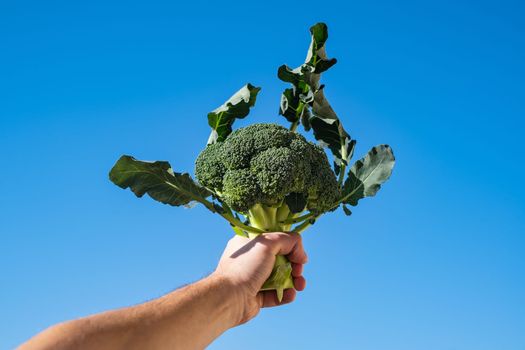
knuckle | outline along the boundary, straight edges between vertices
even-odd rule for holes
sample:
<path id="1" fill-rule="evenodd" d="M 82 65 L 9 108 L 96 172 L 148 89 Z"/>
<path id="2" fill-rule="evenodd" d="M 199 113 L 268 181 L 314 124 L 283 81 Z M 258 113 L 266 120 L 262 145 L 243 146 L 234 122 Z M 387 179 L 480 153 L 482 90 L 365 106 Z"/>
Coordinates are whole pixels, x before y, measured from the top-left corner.
<path id="1" fill-rule="evenodd" d="M 279 232 L 267 232 L 269 233 L 265 233 L 264 236 L 270 239 L 274 240 L 279 238 L 280 234 Z"/>
<path id="2" fill-rule="evenodd" d="M 280 236 L 278 233 L 274 232 L 269 232 L 271 233 L 266 233 L 263 235 L 261 235 L 261 239 L 269 244 L 273 245 L 277 243 L 275 242 L 278 242 L 280 238 Z"/>

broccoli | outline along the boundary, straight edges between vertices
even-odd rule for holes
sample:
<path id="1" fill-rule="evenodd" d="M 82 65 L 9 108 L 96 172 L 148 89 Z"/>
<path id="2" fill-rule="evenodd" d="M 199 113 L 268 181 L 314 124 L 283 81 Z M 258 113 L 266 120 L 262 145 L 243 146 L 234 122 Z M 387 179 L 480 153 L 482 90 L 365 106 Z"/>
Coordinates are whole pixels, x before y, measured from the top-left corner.
<path id="1" fill-rule="evenodd" d="M 283 64 L 278 70 L 278 78 L 293 85 L 282 93 L 279 112 L 291 125 L 289 129 L 276 124 L 253 124 L 233 131 L 234 120 L 245 118 L 254 105 L 260 88 L 247 84 L 222 105 L 208 114 L 208 123 L 212 130 L 206 146 L 195 160 L 196 183 L 187 173 L 174 172 L 170 164 L 164 161 L 145 162 L 126 155 L 121 157 L 110 171 L 109 179 L 122 188 L 130 188 L 139 198 L 145 194 L 162 203 L 174 206 L 189 206 L 196 201 L 228 221 L 236 234 L 252 238 L 265 232 L 278 231 L 301 233 L 323 214 L 341 207 L 346 215 L 352 214 L 347 205 L 356 206 L 360 199 L 375 195 L 383 183 L 390 177 L 395 160 L 391 148 L 387 145 L 375 146 L 361 159 L 348 168 L 356 142 L 346 131 L 324 95 L 324 85 L 319 84 L 321 74 L 335 64 L 336 60 L 327 58 L 325 48 L 328 32 L 325 24 L 319 23 L 310 28 L 312 40 L 305 63 L 294 70 Z M 283 256 L 277 256 L 273 271 L 261 290 L 276 290 L 278 300 L 282 299 L 284 289 L 293 287 L 290 262 Z M 296 130 L 300 124 L 307 131 L 312 131 L 318 145 L 308 141 Z M 333 171 L 324 148 L 330 151 L 333 164 Z"/>
<path id="2" fill-rule="evenodd" d="M 265 231 L 289 231 L 291 224 L 285 220 L 298 216 L 304 209 L 317 214 L 330 210 L 332 205 L 340 198 L 340 190 L 336 177 L 322 148 L 308 141 L 301 135 L 276 124 L 254 124 L 234 131 L 224 141 L 209 145 L 201 152 L 196 161 L 196 176 L 199 183 L 217 195 L 217 197 L 232 209 L 244 215 L 250 225 Z M 287 203 L 292 199 L 301 202 L 300 207 L 294 206 L 291 211 Z"/>

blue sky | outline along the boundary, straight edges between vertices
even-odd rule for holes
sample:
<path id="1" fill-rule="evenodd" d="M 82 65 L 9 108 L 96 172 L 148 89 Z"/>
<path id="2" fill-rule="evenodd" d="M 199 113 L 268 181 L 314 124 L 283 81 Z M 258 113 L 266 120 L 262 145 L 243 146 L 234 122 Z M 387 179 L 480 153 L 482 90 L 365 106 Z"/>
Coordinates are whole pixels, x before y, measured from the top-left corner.
<path id="1" fill-rule="evenodd" d="M 329 24 L 328 53 L 340 62 L 323 76 L 327 96 L 357 143 L 357 158 L 375 144 L 390 143 L 398 160 L 393 176 L 375 198 L 362 201 L 349 219 L 339 212 L 325 216 L 303 236 L 310 260 L 305 272 L 309 285 L 293 305 L 265 311 L 254 321 L 227 333 L 209 349 L 323 348 L 372 350 L 525 349 L 525 252 L 524 127 L 525 33 L 522 4 L 516 1 L 448 1 L 232 2 L 226 3 L 147 1 L 35 2 L 21 1 L 0 3 L 0 153 L 2 157 L 0 222 L 0 349 L 11 348 L 52 323 L 151 299 L 210 273 L 231 233 L 227 224 L 203 209 L 170 208 L 146 198 L 140 200 L 109 183 L 107 173 L 121 153 L 144 159 L 169 160 L 177 171 L 193 171 L 193 162 L 209 135 L 205 116 L 248 81 L 263 88 L 250 117 L 238 125 L 260 121 L 285 123 L 277 113 L 280 92 L 287 86 L 276 79 L 276 68 L 284 62 L 294 67 L 302 62 L 309 42 L 308 27 L 319 20 Z"/>

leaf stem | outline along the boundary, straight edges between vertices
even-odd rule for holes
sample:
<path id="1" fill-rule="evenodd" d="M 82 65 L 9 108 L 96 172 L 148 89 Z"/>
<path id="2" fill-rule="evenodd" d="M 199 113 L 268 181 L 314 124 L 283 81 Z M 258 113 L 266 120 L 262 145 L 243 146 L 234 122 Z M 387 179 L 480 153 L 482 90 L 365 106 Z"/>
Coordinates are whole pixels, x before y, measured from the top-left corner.
<path id="1" fill-rule="evenodd" d="M 312 213 L 308 213 L 301 216 L 299 216 L 294 218 L 288 219 L 281 221 L 281 223 L 286 224 L 294 224 L 303 221 L 307 219 L 309 219 L 314 216 L 313 215 Z"/>
<path id="2" fill-rule="evenodd" d="M 302 117 L 303 110 L 305 106 L 305 105 L 301 100 L 298 104 L 298 106 L 295 112 L 296 118 L 297 120 L 291 124 L 290 129 L 290 131 L 296 131 L 298 124 L 299 126 L 301 115 Z"/>
<path id="3" fill-rule="evenodd" d="M 230 214 L 220 213 L 219 214 L 233 225 L 247 232 L 253 233 L 257 233 L 259 234 L 265 232 L 261 230 L 244 224 L 233 216 L 233 215 Z"/>
<path id="4" fill-rule="evenodd" d="M 224 210 L 224 212 L 220 212 L 216 209 L 212 203 L 207 200 L 203 198 L 194 197 L 194 199 L 204 205 L 207 209 L 220 215 L 230 223 L 234 226 L 247 232 L 254 233 L 261 233 L 265 232 L 257 228 L 246 225 L 232 215 L 231 211 Z"/>
<path id="5" fill-rule="evenodd" d="M 341 160 L 340 171 L 338 180 L 338 184 L 341 189 L 341 185 L 342 186 L 345 174 L 345 172 L 348 160 L 347 148 L 345 140 L 346 142 L 346 137 L 344 137 L 342 130 L 340 130 L 340 134 L 341 154 Z"/>
<path id="6" fill-rule="evenodd" d="M 346 165 L 342 164 L 340 167 L 340 171 L 338 181 L 338 185 L 341 189 L 342 187 L 342 186 L 344 178 L 346 167 Z"/>
<path id="7" fill-rule="evenodd" d="M 314 221 L 320 216 L 318 215 L 319 216 L 314 216 L 310 219 L 304 221 L 300 224 L 292 228 L 292 232 L 301 233 L 306 230 L 309 226 L 311 226 Z"/>

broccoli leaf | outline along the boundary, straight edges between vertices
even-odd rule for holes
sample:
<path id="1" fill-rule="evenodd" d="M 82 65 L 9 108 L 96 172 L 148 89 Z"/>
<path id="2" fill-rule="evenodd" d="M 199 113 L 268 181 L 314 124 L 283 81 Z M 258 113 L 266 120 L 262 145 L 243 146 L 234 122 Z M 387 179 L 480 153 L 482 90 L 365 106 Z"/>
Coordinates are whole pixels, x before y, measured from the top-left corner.
<path id="1" fill-rule="evenodd" d="M 110 180 L 118 186 L 124 189 L 130 188 L 137 197 L 141 197 L 146 193 L 152 198 L 162 203 L 174 206 L 188 205 L 193 201 L 199 201 L 211 195 L 211 192 L 195 183 L 187 173 L 175 173 L 168 162 L 164 161 L 147 162 L 137 160 L 129 155 L 123 155 L 116 163 L 109 173 Z"/>
<path id="2" fill-rule="evenodd" d="M 342 207 L 345 214 L 345 215 L 350 216 L 352 213 L 350 209 L 345 205 L 342 206 Z"/>
<path id="3" fill-rule="evenodd" d="M 305 107 L 312 104 L 314 98 L 314 94 L 319 88 L 320 73 L 324 72 L 337 62 L 336 58 L 329 59 L 327 58 L 324 45 L 328 37 L 328 32 L 326 24 L 322 23 L 318 23 L 310 28 L 311 40 L 305 63 L 294 69 L 283 64 L 278 70 L 278 79 L 292 84 L 293 88 L 285 90 L 282 95 L 280 109 L 279 113 L 292 123 L 298 123 L 304 115 Z M 303 122 L 304 126 L 308 131 L 309 125 Z"/>
<path id="4" fill-rule="evenodd" d="M 284 200 L 287 205 L 292 213 L 298 213 L 302 212 L 305 208 L 307 203 L 307 201 L 303 193 L 291 193 L 286 196 Z"/>
<path id="5" fill-rule="evenodd" d="M 395 158 L 392 149 L 387 145 L 379 145 L 372 148 L 365 157 L 355 162 L 349 171 L 348 176 L 343 187 L 343 198 L 342 203 L 356 206 L 359 200 L 365 197 L 374 196 L 380 188 L 382 183 L 384 183 L 390 176 L 395 163 Z"/>
<path id="6" fill-rule="evenodd" d="M 310 117 L 311 119 L 311 111 L 310 113 L 309 109 L 305 108 L 304 113 L 303 113 L 301 118 L 301 122 L 305 130 L 306 131 L 308 132 L 311 128 Z"/>
<path id="7" fill-rule="evenodd" d="M 299 96 L 295 92 L 295 88 L 287 88 L 281 96 L 281 102 L 280 109 L 279 113 L 285 117 L 288 121 L 292 123 L 298 121 L 299 118 L 301 118 L 302 111 L 299 111 L 300 103 L 301 102 Z"/>
<path id="8" fill-rule="evenodd" d="M 297 86 L 300 82 L 304 80 L 301 70 L 302 65 L 294 70 L 286 65 L 283 65 L 278 68 L 278 72 L 277 74 L 279 79 L 285 82 L 291 83 L 292 85 Z"/>
<path id="9" fill-rule="evenodd" d="M 328 38 L 328 29 L 326 23 L 318 23 L 310 28 L 310 32 L 312 37 L 310 46 L 307 55 L 305 62 L 314 68 L 313 73 L 317 74 L 317 75 L 327 70 L 338 62 L 335 58 L 329 59 L 327 57 L 325 49 L 325 44 Z"/>
<path id="10" fill-rule="evenodd" d="M 306 59 L 304 64 L 297 68 L 293 69 L 285 65 L 278 68 L 278 79 L 292 84 L 292 88 L 285 89 L 281 97 L 280 112 L 291 124 L 294 131 L 297 123 L 302 123 L 306 131 L 313 130 L 315 138 L 324 146 L 328 146 L 334 157 L 334 168 L 337 176 L 342 167 L 346 167 L 353 153 L 355 142 L 345 130 L 336 114 L 328 102 L 324 95 L 323 85 L 319 85 L 321 74 L 337 62 L 336 58 L 328 59 L 326 54 L 325 45 L 328 38 L 328 30 L 326 24 L 318 23 L 310 28 L 311 40 Z"/>
<path id="11" fill-rule="evenodd" d="M 350 135 L 344 129 L 339 119 L 326 99 L 324 95 L 323 88 L 320 88 L 315 94 L 312 110 L 313 115 L 309 121 L 315 137 L 322 145 L 328 147 L 334 156 L 334 165 L 336 174 L 338 174 L 341 166 L 346 166 L 353 154 L 356 141 L 351 139 Z"/>
<path id="12" fill-rule="evenodd" d="M 256 87 L 248 83 L 248 84 L 244 86 L 222 105 L 208 114 L 208 123 L 212 130 L 211 134 L 208 140 L 208 144 L 224 141 L 224 140 L 232 131 L 232 126 L 235 119 L 241 119 L 246 117 L 249 113 L 249 109 L 254 106 L 258 92 L 260 91 L 260 87 Z"/>

